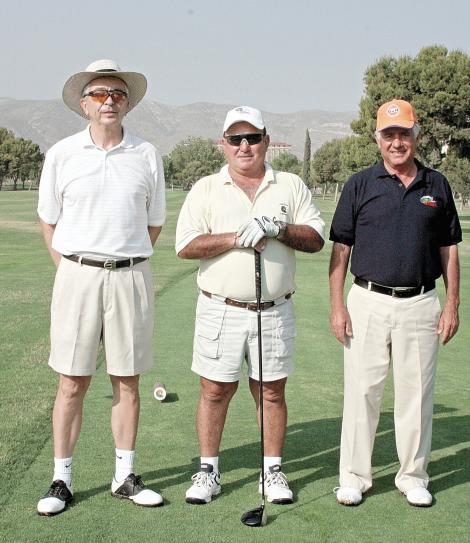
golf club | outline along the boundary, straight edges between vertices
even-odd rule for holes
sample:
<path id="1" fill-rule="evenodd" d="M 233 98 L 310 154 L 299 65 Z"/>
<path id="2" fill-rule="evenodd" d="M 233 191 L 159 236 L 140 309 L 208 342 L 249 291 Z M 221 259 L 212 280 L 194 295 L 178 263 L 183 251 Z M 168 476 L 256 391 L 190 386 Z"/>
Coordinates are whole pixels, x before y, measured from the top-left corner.
<path id="1" fill-rule="evenodd" d="M 260 507 L 248 511 L 243 514 L 240 521 L 247 526 L 252 527 L 258 527 L 266 525 L 267 521 L 267 513 L 265 507 L 266 500 L 265 496 L 264 467 L 264 417 L 263 394 L 263 379 L 262 356 L 262 339 L 261 316 L 261 263 L 260 254 L 255 248 L 254 252 L 255 260 L 255 274 L 256 294 L 257 316 L 258 352 L 259 382 L 259 398 L 261 449 L 261 474 L 262 496 L 262 502 Z"/>

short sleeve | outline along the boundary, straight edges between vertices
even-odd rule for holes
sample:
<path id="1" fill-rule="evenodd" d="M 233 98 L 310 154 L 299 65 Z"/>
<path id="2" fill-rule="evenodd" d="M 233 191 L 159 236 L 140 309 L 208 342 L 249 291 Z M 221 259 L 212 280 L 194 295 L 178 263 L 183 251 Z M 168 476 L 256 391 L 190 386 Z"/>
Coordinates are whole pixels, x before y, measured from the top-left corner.
<path id="1" fill-rule="evenodd" d="M 56 163 L 52 149 L 46 154 L 40 180 L 38 206 L 37 211 L 39 216 L 45 223 L 53 225 L 57 224 L 62 210 L 62 201 L 58 186 L 57 171 Z"/>
<path id="2" fill-rule="evenodd" d="M 350 246 L 354 245 L 355 241 L 355 230 L 356 226 L 355 209 L 355 186 L 353 178 L 350 178 L 344 186 L 334 214 L 330 230 L 330 240 Z"/>
<path id="3" fill-rule="evenodd" d="M 152 172 L 152 189 L 150 199 L 148 203 L 148 226 L 161 226 L 164 224 L 166 217 L 166 209 L 165 186 L 163 163 L 161 157 L 155 148 L 155 166 Z"/>

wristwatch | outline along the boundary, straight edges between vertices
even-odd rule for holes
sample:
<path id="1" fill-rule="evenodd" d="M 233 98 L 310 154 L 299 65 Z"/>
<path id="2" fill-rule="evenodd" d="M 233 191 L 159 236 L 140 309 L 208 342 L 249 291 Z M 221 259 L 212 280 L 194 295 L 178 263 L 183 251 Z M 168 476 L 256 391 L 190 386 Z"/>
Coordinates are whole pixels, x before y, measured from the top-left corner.
<path id="1" fill-rule="evenodd" d="M 283 221 L 277 220 L 276 219 L 275 223 L 279 228 L 279 232 L 275 239 L 277 239 L 282 242 L 286 239 L 287 235 L 287 223 Z"/>

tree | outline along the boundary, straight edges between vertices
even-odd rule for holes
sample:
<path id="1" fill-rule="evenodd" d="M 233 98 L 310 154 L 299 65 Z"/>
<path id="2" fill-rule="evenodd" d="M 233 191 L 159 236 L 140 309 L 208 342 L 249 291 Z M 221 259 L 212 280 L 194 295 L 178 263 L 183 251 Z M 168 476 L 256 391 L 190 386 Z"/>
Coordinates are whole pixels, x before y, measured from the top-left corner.
<path id="1" fill-rule="evenodd" d="M 311 148 L 311 141 L 308 128 L 306 130 L 306 134 L 304 148 L 304 153 L 302 171 L 302 176 L 303 180 L 307 186 L 310 186 L 310 170 Z"/>
<path id="2" fill-rule="evenodd" d="M 372 141 L 375 128 L 375 118 L 378 107 L 383 103 L 394 98 L 404 99 L 411 102 L 415 107 L 421 128 L 417 154 L 423 161 L 434 167 L 439 167 L 445 156 L 443 149 L 447 146 L 459 157 L 470 156 L 470 57 L 462 51 L 448 51 L 444 46 L 431 46 L 422 49 L 415 58 L 404 56 L 399 58 L 385 57 L 367 69 L 364 79 L 365 83 L 365 96 L 361 99 L 359 120 L 350 123 L 354 132 Z"/>
<path id="3" fill-rule="evenodd" d="M 298 157 L 288 152 L 282 152 L 279 156 L 272 160 L 271 164 L 274 169 L 280 171 L 284 171 L 292 173 L 298 175 L 300 175 L 302 167 L 302 164 Z"/>
<path id="4" fill-rule="evenodd" d="M 21 138 L 17 138 L 8 130 L 0 128 L 0 191 L 5 178 L 10 178 L 13 182 L 13 189 L 17 191 L 17 184 L 20 180 L 23 184 L 23 189 L 26 180 L 38 178 L 44 158 L 38 145 L 29 140 Z"/>
<path id="5" fill-rule="evenodd" d="M 165 160 L 166 168 L 167 181 L 186 188 L 194 183 L 200 178 L 214 173 L 220 169 L 224 162 L 224 158 L 223 154 L 213 142 L 212 140 L 199 138 L 190 137 L 177 145 Z"/>
<path id="6" fill-rule="evenodd" d="M 447 177 L 454 191 L 460 195 L 461 199 L 461 207 L 464 207 L 470 198 L 470 160 L 467 158 L 461 158 L 452 153 L 444 159 L 441 168 L 442 173 Z"/>
<path id="7" fill-rule="evenodd" d="M 336 177 L 337 180 L 343 183 L 354 173 L 370 166 L 380 159 L 380 152 L 378 148 L 377 143 L 364 136 L 351 136 L 338 141 L 340 142 L 340 169 Z"/>
<path id="8" fill-rule="evenodd" d="M 312 160 L 312 166 L 314 174 L 314 178 L 315 184 L 321 184 L 326 186 L 330 183 L 339 181 L 338 176 L 341 169 L 340 155 L 341 151 L 341 140 L 337 139 L 334 139 L 323 144 L 315 153 Z"/>

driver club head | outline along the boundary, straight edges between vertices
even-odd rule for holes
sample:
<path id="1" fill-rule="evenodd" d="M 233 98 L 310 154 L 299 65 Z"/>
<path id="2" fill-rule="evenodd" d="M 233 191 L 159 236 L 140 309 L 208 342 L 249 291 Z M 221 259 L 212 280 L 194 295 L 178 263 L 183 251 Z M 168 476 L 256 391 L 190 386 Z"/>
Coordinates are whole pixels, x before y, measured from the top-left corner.
<path id="1" fill-rule="evenodd" d="M 241 522 L 245 525 L 251 527 L 258 527 L 265 526 L 267 522 L 267 513 L 264 504 L 259 507 L 248 511 L 243 514 L 241 518 Z"/>

